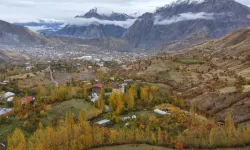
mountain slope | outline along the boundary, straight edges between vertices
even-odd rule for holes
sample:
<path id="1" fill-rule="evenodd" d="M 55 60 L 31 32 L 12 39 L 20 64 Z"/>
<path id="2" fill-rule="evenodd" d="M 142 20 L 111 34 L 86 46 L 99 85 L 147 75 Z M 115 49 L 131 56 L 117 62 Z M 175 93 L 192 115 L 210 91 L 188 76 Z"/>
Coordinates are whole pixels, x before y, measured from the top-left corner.
<path id="1" fill-rule="evenodd" d="M 206 51 L 212 53 L 216 57 L 220 56 L 220 57 L 224 56 L 231 57 L 240 57 L 245 58 L 249 56 L 247 55 L 250 55 L 249 49 L 250 45 L 250 28 L 246 29 L 241 29 L 233 32 L 217 40 L 212 40 L 196 45 L 193 46 L 183 51 L 184 52 L 188 55 L 192 55 L 196 53 L 197 53 L 198 50 Z"/>
<path id="2" fill-rule="evenodd" d="M 17 45 L 21 46 L 30 45 L 28 46 L 35 45 L 42 45 L 46 43 L 47 42 L 45 38 L 44 37 L 29 30 L 28 28 L 16 25 L 3 21 L 0 20 L 0 43 L 3 45 Z"/>
<path id="3" fill-rule="evenodd" d="M 128 23 L 133 21 L 134 17 L 121 13 L 117 13 L 113 12 L 110 14 L 104 14 L 100 13 L 96 8 L 91 10 L 85 14 L 76 16 L 73 20 L 73 24 L 71 22 L 62 29 L 56 32 L 55 35 L 71 36 L 88 39 L 92 39 L 108 37 L 117 37 L 115 38 L 121 37 L 126 30 L 127 26 Z"/>
<path id="4" fill-rule="evenodd" d="M 159 45 L 164 44 L 168 45 L 176 42 L 185 40 L 186 43 L 195 43 L 200 42 L 200 39 L 214 39 L 219 38 L 233 31 L 241 28 L 245 28 L 250 26 L 250 8 L 232 0 L 177 0 L 177 1 L 165 6 L 158 9 L 153 13 L 147 13 L 138 18 L 132 26 L 128 30 L 123 37 L 130 43 L 135 47 L 148 48 L 152 48 Z M 170 48 L 166 48 L 167 50 L 171 50 L 171 46 Z"/>
<path id="5" fill-rule="evenodd" d="M 190 48 L 177 52 L 172 52 L 165 56 L 158 56 L 149 60 L 139 61 L 128 66 L 120 70 L 115 70 L 115 72 L 121 75 L 136 77 L 144 82 L 159 83 L 168 87 L 171 89 L 173 94 L 183 99 L 187 105 L 191 106 L 192 105 L 196 106 L 197 110 L 210 117 L 214 117 L 214 121 L 220 121 L 225 119 L 228 114 L 231 114 L 235 123 L 250 123 L 249 113 L 250 114 L 250 64 L 250 29 L 240 29 L 225 36 L 219 39 L 207 41 L 190 47 Z"/>
<path id="6" fill-rule="evenodd" d="M 4 50 L 0 50 L 0 64 L 3 63 L 20 63 L 21 61 L 23 62 L 28 60 L 30 58 L 26 55 L 21 53 L 17 53 Z"/>
<path id="7" fill-rule="evenodd" d="M 56 32 L 56 35 L 60 35 L 77 37 L 82 38 L 91 39 L 107 37 L 121 37 L 126 29 L 122 27 L 114 25 L 110 25 L 94 24 L 90 24 L 89 26 L 85 26 L 69 25 L 66 26 L 62 29 Z"/>

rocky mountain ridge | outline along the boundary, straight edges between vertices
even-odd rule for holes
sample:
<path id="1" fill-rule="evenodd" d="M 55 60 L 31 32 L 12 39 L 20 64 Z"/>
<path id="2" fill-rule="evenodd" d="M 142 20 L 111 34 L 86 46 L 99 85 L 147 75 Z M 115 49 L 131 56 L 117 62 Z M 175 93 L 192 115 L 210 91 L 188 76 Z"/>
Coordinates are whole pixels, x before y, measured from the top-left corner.
<path id="1" fill-rule="evenodd" d="M 221 37 L 229 33 L 238 29 L 245 28 L 250 26 L 250 8 L 233 0 L 177 0 L 177 1 L 163 7 L 159 8 L 153 13 L 146 13 L 139 17 L 135 22 L 127 31 L 123 36 L 131 45 L 135 47 L 146 48 L 153 48 L 163 44 L 167 45 L 176 41 L 181 41 L 186 40 L 186 42 L 192 44 L 200 42 L 199 34 L 205 39 L 216 39 Z M 175 50 L 175 48 L 166 48 L 166 50 Z"/>
<path id="2" fill-rule="evenodd" d="M 64 36 L 69 36 L 87 39 L 93 39 L 109 37 L 113 37 L 118 38 L 122 36 L 127 29 L 128 28 L 124 25 L 121 24 L 125 23 L 124 24 L 128 21 L 134 20 L 135 18 L 126 14 L 113 12 L 109 14 L 104 14 L 99 12 L 97 8 L 93 8 L 95 9 L 92 9 L 88 12 L 82 15 L 78 15 L 75 17 L 77 24 L 69 24 L 67 25 L 62 29 L 56 32 L 55 35 Z"/>

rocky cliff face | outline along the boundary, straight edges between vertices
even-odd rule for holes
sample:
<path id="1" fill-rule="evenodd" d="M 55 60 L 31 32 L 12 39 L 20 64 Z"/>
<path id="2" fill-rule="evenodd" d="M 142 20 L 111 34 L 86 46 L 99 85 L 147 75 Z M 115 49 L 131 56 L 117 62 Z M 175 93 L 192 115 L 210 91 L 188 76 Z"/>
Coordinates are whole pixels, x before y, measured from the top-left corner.
<path id="1" fill-rule="evenodd" d="M 96 8 L 91 10 L 85 14 L 76 16 L 75 19 L 77 19 L 77 25 L 73 24 L 69 24 L 67 25 L 62 29 L 55 33 L 56 35 L 71 36 L 88 39 L 92 39 L 108 37 L 115 37 L 117 38 L 122 36 L 127 29 L 126 26 L 122 26 L 122 24 L 129 20 L 134 19 L 134 17 L 121 13 L 117 13 L 113 12 L 110 14 L 104 14 L 100 13 Z"/>
<path id="2" fill-rule="evenodd" d="M 152 48 L 163 44 L 167 45 L 172 44 L 176 42 L 185 41 L 185 43 L 191 43 L 193 44 L 201 41 L 201 39 L 205 40 L 210 38 L 214 39 L 222 37 L 228 33 L 241 28 L 245 28 L 250 26 L 250 8 L 232 0 L 177 0 L 177 1 L 165 6 L 157 9 L 153 14 L 147 13 L 138 18 L 135 22 L 127 31 L 123 36 L 127 41 L 135 47 L 146 48 Z M 175 46 L 166 47 L 170 50 L 177 48 Z"/>

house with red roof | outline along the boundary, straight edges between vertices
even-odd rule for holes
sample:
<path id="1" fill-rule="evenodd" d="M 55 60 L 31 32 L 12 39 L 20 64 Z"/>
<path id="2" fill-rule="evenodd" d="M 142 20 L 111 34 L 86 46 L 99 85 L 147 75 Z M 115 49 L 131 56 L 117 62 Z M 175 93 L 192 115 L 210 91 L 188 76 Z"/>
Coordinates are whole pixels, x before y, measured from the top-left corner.
<path id="1" fill-rule="evenodd" d="M 34 104 L 35 100 L 35 97 L 31 96 L 26 96 L 28 97 L 24 97 L 21 99 L 21 103 L 22 105 L 25 104 L 26 99 L 27 100 L 32 104 Z"/>
<path id="2" fill-rule="evenodd" d="M 92 86 L 92 93 L 100 94 L 101 89 L 105 86 L 104 85 L 100 83 L 98 84 L 96 84 Z"/>

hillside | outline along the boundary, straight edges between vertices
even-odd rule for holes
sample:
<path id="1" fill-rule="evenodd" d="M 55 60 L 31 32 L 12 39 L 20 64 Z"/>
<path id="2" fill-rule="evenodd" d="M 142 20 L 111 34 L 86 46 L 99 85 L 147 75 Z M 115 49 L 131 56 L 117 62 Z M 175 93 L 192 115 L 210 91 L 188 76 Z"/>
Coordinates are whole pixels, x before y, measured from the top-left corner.
<path id="1" fill-rule="evenodd" d="M 16 25 L 3 21 L 0 20 L 0 41 L 1 45 L 14 45 L 23 46 L 30 45 L 28 46 L 35 45 L 43 45 L 47 43 L 46 38 L 40 35 L 29 30 L 28 28 Z"/>
<path id="2" fill-rule="evenodd" d="M 29 57 L 26 55 L 21 53 L 17 53 L 4 50 L 0 50 L 0 63 L 19 63 L 23 61 L 23 62 L 29 60 Z"/>
<path id="3" fill-rule="evenodd" d="M 250 121 L 249 113 L 250 103 L 249 104 L 250 96 L 249 94 L 250 90 L 250 61 L 249 57 L 250 53 L 249 49 L 250 45 L 250 29 L 241 29 L 225 36 L 220 39 L 208 41 L 194 46 L 177 53 L 170 53 L 166 56 L 159 56 L 147 61 L 143 60 L 139 61 L 136 63 L 129 65 L 120 72 L 137 78 L 147 82 L 147 81 L 165 84 L 172 88 L 173 94 L 183 98 L 188 105 L 193 105 L 197 106 L 197 109 L 208 116 L 214 117 L 216 121 L 224 120 L 227 114 L 230 113 L 236 123 L 244 123 Z"/>

